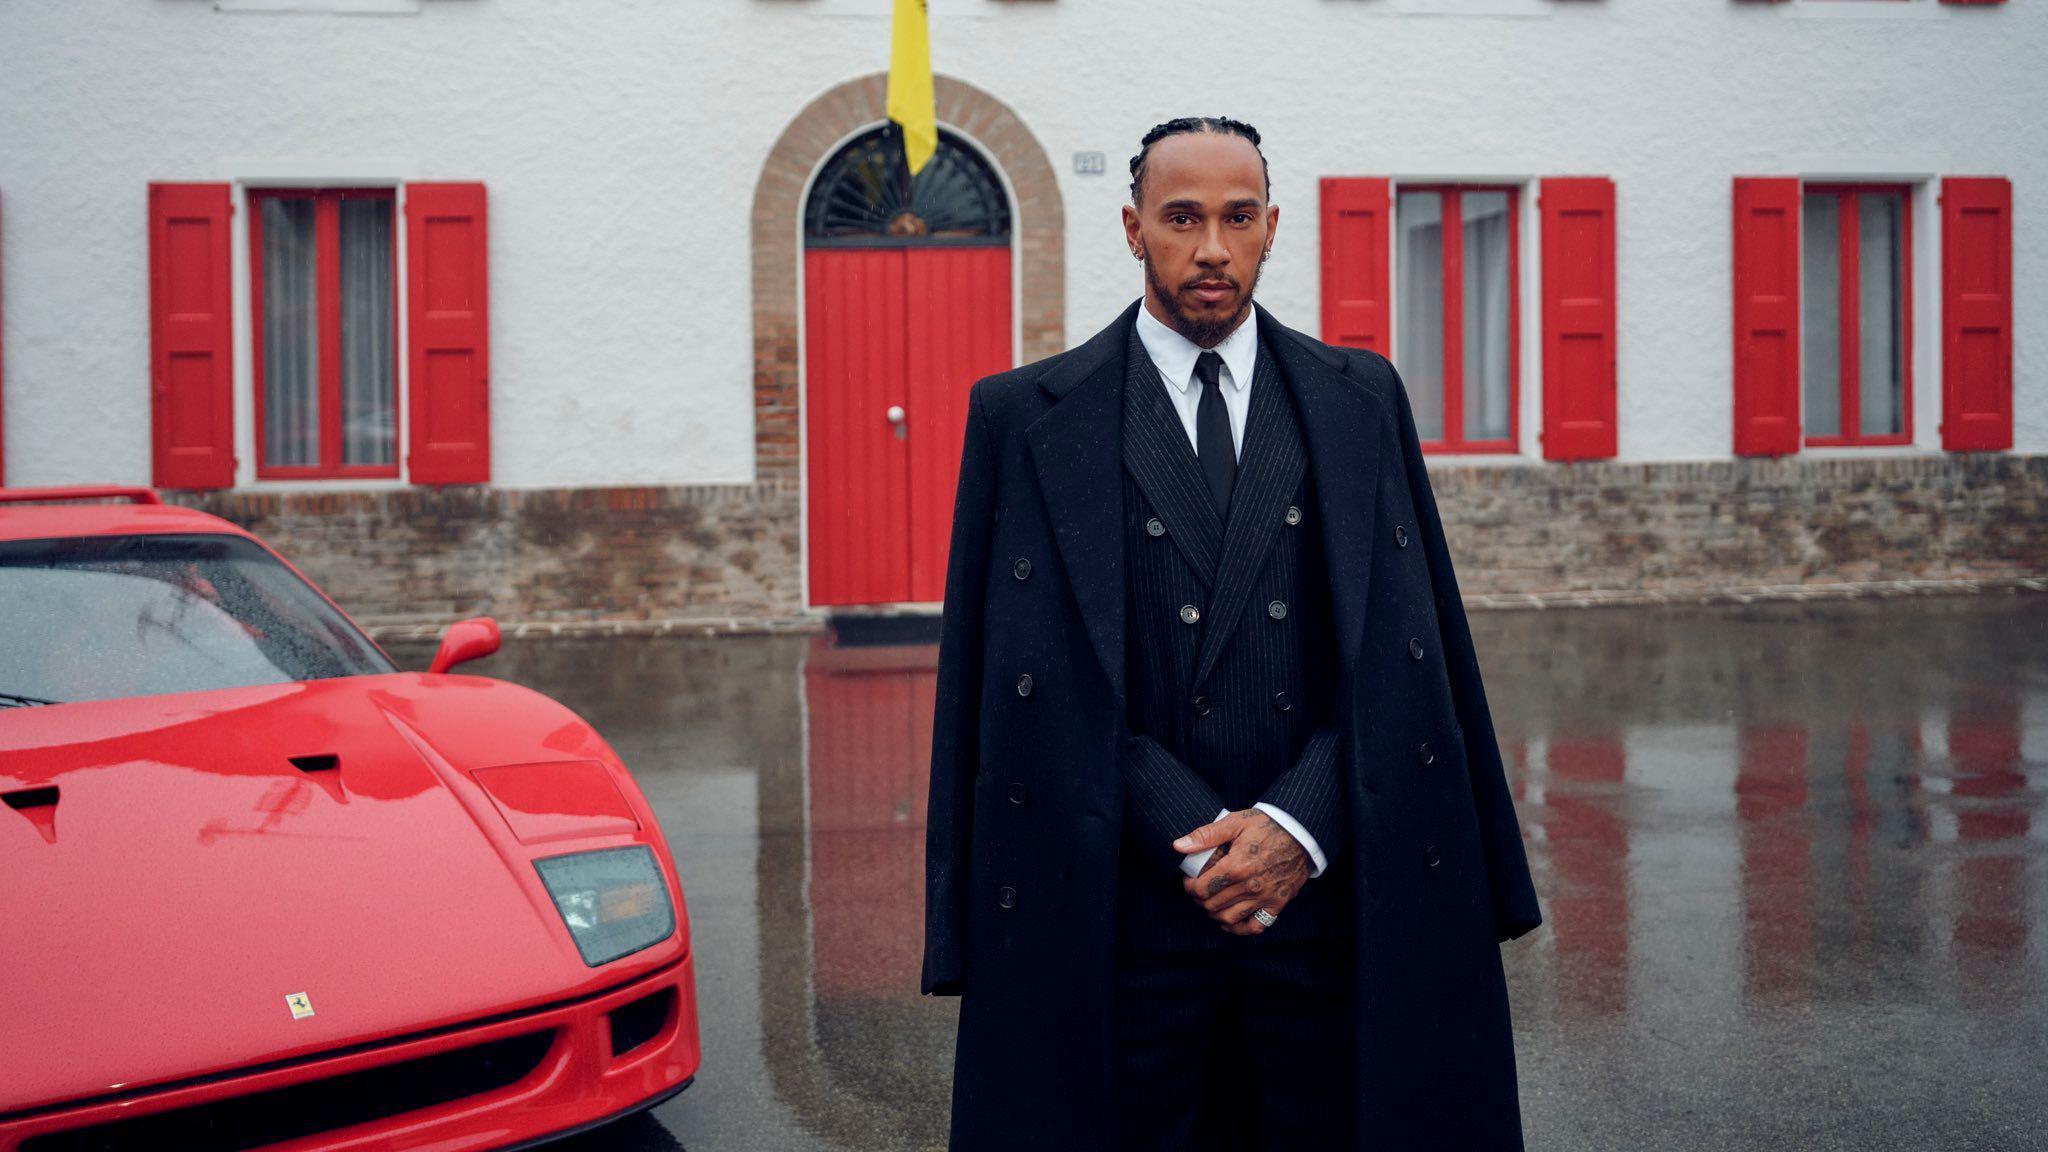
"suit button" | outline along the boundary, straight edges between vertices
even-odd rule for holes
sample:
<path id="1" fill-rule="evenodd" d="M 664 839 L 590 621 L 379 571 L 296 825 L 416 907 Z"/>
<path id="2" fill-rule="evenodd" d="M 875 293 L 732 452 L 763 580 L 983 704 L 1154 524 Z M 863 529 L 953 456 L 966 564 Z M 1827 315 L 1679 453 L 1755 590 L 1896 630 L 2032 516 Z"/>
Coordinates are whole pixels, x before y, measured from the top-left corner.
<path id="1" fill-rule="evenodd" d="M 1194 604 L 1186 604 L 1181 607 L 1178 614 L 1180 619 L 1184 624 L 1193 625 L 1200 619 L 1200 611 Z"/>
<path id="2" fill-rule="evenodd" d="M 1024 805 L 1028 799 L 1028 790 L 1024 784 L 1020 782 L 1010 784 L 1008 791 L 1008 799 L 1015 805 Z"/>
<path id="3" fill-rule="evenodd" d="M 1033 678 L 1028 674 L 1019 675 L 1016 685 L 1016 691 L 1020 697 L 1028 697 L 1033 689 Z"/>
<path id="4" fill-rule="evenodd" d="M 1421 641 L 1417 638 L 1411 638 L 1408 647 L 1409 653 L 1412 659 L 1418 661 L 1424 658 L 1424 649 Z"/>
<path id="5" fill-rule="evenodd" d="M 1395 539 L 1398 547 L 1406 548 L 1408 542 L 1408 535 L 1405 525 L 1397 525 L 1394 530 Z"/>
<path id="6" fill-rule="evenodd" d="M 1027 558 L 1019 558 L 1013 566 L 1013 573 L 1016 579 L 1020 581 L 1028 579 L 1032 569 L 1031 561 Z"/>
<path id="7" fill-rule="evenodd" d="M 1297 525 L 1301 522 L 1303 514 L 1300 508 L 1296 506 L 1289 506 L 1285 513 L 1284 520 L 1287 525 Z"/>
<path id="8" fill-rule="evenodd" d="M 1276 621 L 1284 619 L 1287 613 L 1287 607 L 1283 601 L 1273 600 L 1267 607 L 1268 615 Z"/>
<path id="9" fill-rule="evenodd" d="M 997 903 L 1000 908 L 1007 910 L 1014 909 L 1017 902 L 1017 894 L 1015 889 L 1006 886 L 1000 888 L 997 894 Z"/>
<path id="10" fill-rule="evenodd" d="M 1424 743 L 1419 746 L 1418 753 L 1421 763 L 1425 765 L 1429 765 L 1434 763 L 1435 757 L 1433 751 L 1427 743 Z"/>
<path id="11" fill-rule="evenodd" d="M 1274 705 L 1279 712 L 1291 712 L 1292 702 L 1290 695 L 1284 691 L 1274 693 L 1272 700 Z"/>
<path id="12" fill-rule="evenodd" d="M 1164 525 L 1160 519 L 1154 517 L 1148 519 L 1145 525 L 1145 529 L 1150 536 L 1156 537 L 1163 536 L 1166 530 Z"/>
<path id="13" fill-rule="evenodd" d="M 1426 865 L 1431 868 L 1437 867 L 1442 862 L 1438 848 L 1432 844 L 1425 849 L 1424 858 Z"/>
<path id="14" fill-rule="evenodd" d="M 1206 696 L 1198 695 L 1192 701 L 1193 709 L 1198 716 L 1205 716 L 1211 713 L 1211 703 Z"/>

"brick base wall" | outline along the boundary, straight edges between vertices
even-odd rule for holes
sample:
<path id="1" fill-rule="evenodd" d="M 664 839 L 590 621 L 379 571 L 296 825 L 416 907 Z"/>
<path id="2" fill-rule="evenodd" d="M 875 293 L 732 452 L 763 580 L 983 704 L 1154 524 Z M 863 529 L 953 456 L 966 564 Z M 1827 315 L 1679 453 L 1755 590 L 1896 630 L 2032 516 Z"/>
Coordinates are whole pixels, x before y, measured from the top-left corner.
<path id="1" fill-rule="evenodd" d="M 2048 457 L 1932 456 L 1907 458 L 1447 467 L 1431 471 L 1464 592 L 1469 599 L 1689 597 L 1764 586 L 1794 590 L 1885 581 L 1934 583 L 2048 578 Z M 547 490 L 456 489 L 321 493 L 230 493 L 180 498 L 250 528 L 299 565 L 366 626 L 437 622 L 479 613 L 536 625 L 604 621 L 770 624 L 797 620 L 803 612 L 799 492 L 787 485 Z"/>

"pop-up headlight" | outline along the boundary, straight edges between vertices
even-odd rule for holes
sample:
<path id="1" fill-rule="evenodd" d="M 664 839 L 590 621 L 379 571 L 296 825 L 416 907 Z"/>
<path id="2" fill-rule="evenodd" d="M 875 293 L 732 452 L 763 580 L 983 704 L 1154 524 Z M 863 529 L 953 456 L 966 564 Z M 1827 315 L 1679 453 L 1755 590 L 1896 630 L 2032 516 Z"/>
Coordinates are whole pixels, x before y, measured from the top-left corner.
<path id="1" fill-rule="evenodd" d="M 577 853 L 537 860 L 534 864 L 588 966 L 596 967 L 651 946 L 667 938 L 676 929 L 673 906 L 651 849 L 643 844 Z"/>

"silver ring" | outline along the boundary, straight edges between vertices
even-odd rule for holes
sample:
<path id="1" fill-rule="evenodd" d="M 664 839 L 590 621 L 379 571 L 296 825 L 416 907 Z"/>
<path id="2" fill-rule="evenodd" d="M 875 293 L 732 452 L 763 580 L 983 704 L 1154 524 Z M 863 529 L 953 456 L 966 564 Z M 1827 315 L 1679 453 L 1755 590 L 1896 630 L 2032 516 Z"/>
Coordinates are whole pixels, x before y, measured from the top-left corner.
<path id="1" fill-rule="evenodd" d="M 1276 921 L 1276 916 L 1264 908 L 1254 910 L 1253 917 L 1261 926 L 1268 928 L 1272 927 Z"/>

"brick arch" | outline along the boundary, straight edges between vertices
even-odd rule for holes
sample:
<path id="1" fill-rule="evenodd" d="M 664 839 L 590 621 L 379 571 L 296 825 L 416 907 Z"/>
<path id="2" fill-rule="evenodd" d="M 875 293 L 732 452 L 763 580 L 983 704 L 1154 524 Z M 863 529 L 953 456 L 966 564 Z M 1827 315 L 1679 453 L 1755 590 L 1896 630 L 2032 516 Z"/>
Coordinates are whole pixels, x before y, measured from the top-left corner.
<path id="1" fill-rule="evenodd" d="M 851 134 L 885 119 L 886 74 L 876 73 L 839 84 L 812 101 L 790 123 L 770 151 L 757 186 L 752 215 L 755 442 L 757 482 L 794 494 L 801 490 L 799 329 L 802 313 L 797 284 L 802 202 L 811 173 Z M 979 145 L 1004 173 L 1017 203 L 1011 239 L 1020 261 L 1021 357 L 1027 363 L 1064 349 L 1064 210 L 1053 168 L 1042 147 L 1015 112 L 990 94 L 949 76 L 934 77 L 938 121 Z"/>

